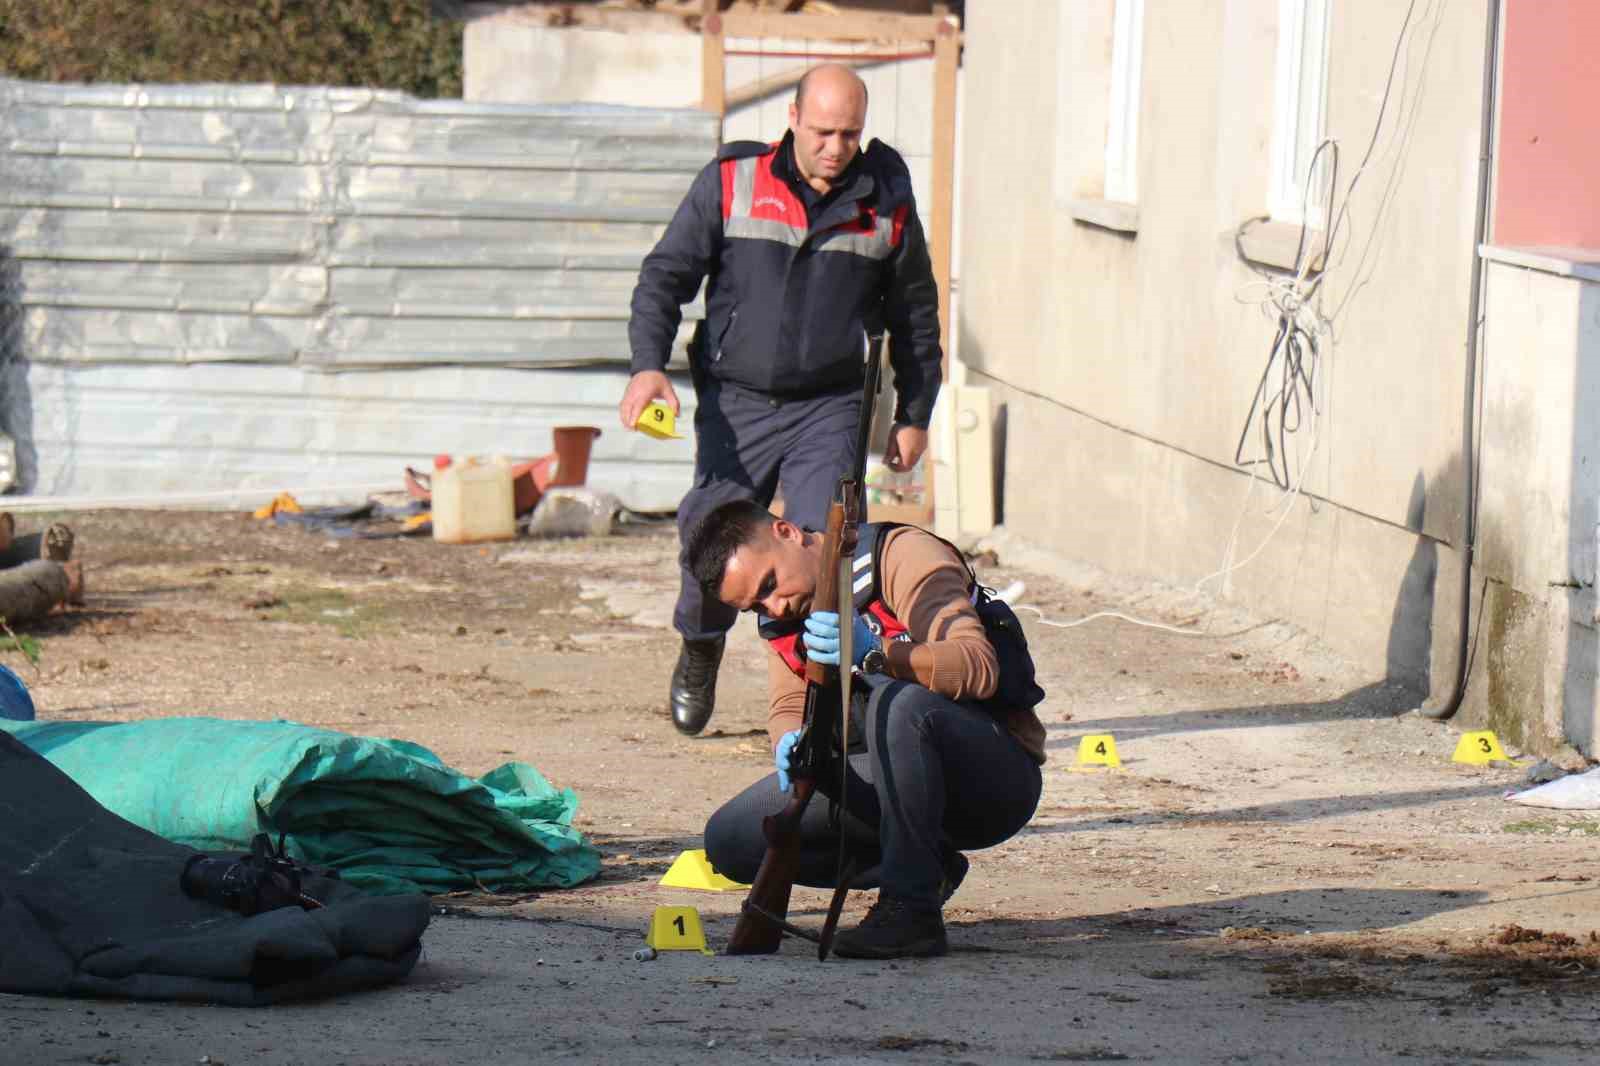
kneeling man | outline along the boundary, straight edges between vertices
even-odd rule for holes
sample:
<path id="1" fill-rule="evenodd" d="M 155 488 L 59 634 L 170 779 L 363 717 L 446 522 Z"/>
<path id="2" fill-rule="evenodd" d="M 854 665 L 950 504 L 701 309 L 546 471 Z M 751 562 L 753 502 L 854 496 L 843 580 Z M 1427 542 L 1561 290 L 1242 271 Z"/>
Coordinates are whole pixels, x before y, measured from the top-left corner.
<path id="1" fill-rule="evenodd" d="M 766 849 L 761 820 L 783 806 L 791 751 L 803 718 L 806 660 L 838 663 L 841 623 L 853 626 L 853 664 L 868 690 L 853 709 L 844 806 L 835 819 L 825 804 L 811 804 L 805 814 L 799 884 L 822 888 L 834 886 L 841 834 L 861 873 L 853 883 L 879 889 L 878 898 L 861 925 L 838 934 L 833 950 L 840 956 L 870 958 L 943 955 L 948 949 L 941 909 L 968 870 L 964 851 L 994 846 L 1015 834 L 1030 820 L 1040 798 L 1045 732 L 1032 707 L 1044 694 L 1035 686 L 1019 628 L 1005 658 L 1028 676 L 1003 678 L 995 645 L 975 606 L 976 580 L 954 546 L 915 526 L 862 524 L 852 565 L 855 613 L 846 620 L 813 599 L 822 563 L 822 535 L 782 520 L 752 501 L 734 501 L 714 510 L 692 531 L 684 554 L 705 592 L 740 610 L 758 611 L 769 648 L 769 729 L 777 772 L 751 786 L 713 814 L 704 834 L 709 859 L 722 874 L 752 882 Z M 837 805 L 839 775 L 831 772 L 816 783 Z"/>

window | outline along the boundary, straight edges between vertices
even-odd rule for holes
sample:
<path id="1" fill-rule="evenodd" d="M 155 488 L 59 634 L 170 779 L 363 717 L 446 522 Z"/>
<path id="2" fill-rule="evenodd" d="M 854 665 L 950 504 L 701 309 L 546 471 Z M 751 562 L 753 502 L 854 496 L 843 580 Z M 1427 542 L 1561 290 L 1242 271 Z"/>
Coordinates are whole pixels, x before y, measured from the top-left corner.
<path id="1" fill-rule="evenodd" d="M 1137 203 L 1138 183 L 1138 128 L 1142 50 L 1142 36 L 1144 0 L 1116 0 L 1113 21 L 1111 72 L 1105 159 L 1105 199 L 1128 203 Z"/>
<path id="2" fill-rule="evenodd" d="M 1274 220 L 1293 223 L 1313 220 L 1326 205 L 1328 172 L 1324 157 L 1318 160 L 1317 173 L 1308 185 L 1313 161 L 1324 134 L 1327 61 L 1327 37 L 1330 0 L 1279 0 L 1279 34 L 1277 54 L 1272 169 L 1268 210 Z"/>
<path id="3" fill-rule="evenodd" d="M 1138 230 L 1138 130 L 1141 93 L 1144 0 L 1058 0 L 1057 110 L 1053 183 L 1056 204 L 1079 222 L 1129 235 Z"/>

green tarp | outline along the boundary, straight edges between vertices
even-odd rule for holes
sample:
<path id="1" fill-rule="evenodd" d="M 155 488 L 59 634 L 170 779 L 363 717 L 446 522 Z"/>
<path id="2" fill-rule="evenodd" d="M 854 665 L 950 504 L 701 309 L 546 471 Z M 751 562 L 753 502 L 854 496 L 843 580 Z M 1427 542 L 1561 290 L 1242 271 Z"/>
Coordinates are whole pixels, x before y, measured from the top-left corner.
<path id="1" fill-rule="evenodd" d="M 337 869 L 346 881 L 370 892 L 518 891 L 544 887 L 570 887 L 598 875 L 600 853 L 571 823 L 579 801 L 571 789 L 555 789 L 532 765 L 509 762 L 476 781 L 448 767 L 430 750 L 404 741 L 367 738 L 286 722 L 247 722 L 198 717 L 123 723 L 0 721 L 0 726 L 58 767 L 113 813 L 170 840 L 206 851 L 246 851 L 255 833 L 285 834 L 288 853 L 308 863 Z"/>

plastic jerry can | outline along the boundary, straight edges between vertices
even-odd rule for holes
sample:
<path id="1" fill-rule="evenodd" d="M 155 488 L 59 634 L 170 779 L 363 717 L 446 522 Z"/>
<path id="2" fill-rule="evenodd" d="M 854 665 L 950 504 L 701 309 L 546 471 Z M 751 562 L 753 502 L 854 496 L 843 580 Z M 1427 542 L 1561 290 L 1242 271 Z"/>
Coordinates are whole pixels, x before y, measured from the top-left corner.
<path id="1" fill-rule="evenodd" d="M 434 540 L 446 543 L 466 543 L 514 539 L 516 532 L 512 471 L 509 463 L 502 459 L 485 460 L 478 457 L 472 457 L 435 470 L 432 479 L 432 527 Z"/>

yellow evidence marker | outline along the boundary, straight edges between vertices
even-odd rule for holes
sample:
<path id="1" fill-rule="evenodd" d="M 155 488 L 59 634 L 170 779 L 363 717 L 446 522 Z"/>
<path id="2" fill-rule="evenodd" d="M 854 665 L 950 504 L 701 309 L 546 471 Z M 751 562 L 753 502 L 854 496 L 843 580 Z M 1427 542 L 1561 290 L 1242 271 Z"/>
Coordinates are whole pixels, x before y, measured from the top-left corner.
<path id="1" fill-rule="evenodd" d="M 1113 768 L 1121 768 L 1122 764 L 1117 752 L 1113 735 L 1109 734 L 1088 735 L 1081 739 L 1077 757 L 1077 765 L 1081 767 L 1090 766 L 1103 766 Z"/>
<path id="2" fill-rule="evenodd" d="M 303 510 L 293 495 L 284 491 L 252 513 L 255 519 L 269 519 L 279 512 L 294 514 L 303 513 Z"/>
<path id="3" fill-rule="evenodd" d="M 748 887 L 719 874 L 710 863 L 703 848 L 683 851 L 659 882 L 660 886 L 706 891 L 729 891 Z"/>
<path id="4" fill-rule="evenodd" d="M 646 939 L 647 947 L 656 951 L 693 950 L 708 956 L 715 953 L 707 948 L 701 920 L 695 908 L 686 906 L 663 906 L 655 909 Z"/>
<path id="5" fill-rule="evenodd" d="M 1500 744 L 1494 732 L 1486 730 L 1463 733 L 1455 750 L 1452 761 L 1474 765 L 1485 765 L 1495 761 L 1512 761 Z"/>
<path id="6" fill-rule="evenodd" d="M 675 416 L 672 410 L 658 400 L 647 405 L 638 417 L 634 428 L 648 436 L 658 439 L 684 439 L 675 430 Z"/>

